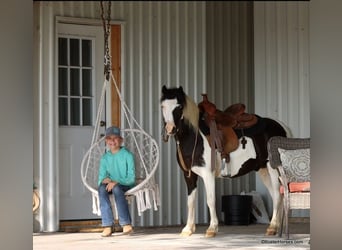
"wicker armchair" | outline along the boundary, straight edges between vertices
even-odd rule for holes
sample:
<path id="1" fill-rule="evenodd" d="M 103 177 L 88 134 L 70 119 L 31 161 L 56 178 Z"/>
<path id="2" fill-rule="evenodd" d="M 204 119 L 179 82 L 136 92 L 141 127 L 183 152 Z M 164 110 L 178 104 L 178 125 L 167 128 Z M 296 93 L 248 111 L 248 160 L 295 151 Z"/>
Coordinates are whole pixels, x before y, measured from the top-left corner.
<path id="1" fill-rule="evenodd" d="M 283 198 L 282 206 L 283 204 L 283 211 L 281 215 L 281 224 L 279 232 L 279 236 L 282 237 L 284 216 L 285 218 L 285 227 L 287 239 L 289 239 L 289 230 L 288 223 L 289 213 L 291 209 L 310 209 L 310 138 L 288 138 L 276 136 L 270 139 L 268 143 L 268 151 L 270 164 L 272 168 L 277 168 L 280 174 L 279 179 L 282 186 L 280 191 Z"/>

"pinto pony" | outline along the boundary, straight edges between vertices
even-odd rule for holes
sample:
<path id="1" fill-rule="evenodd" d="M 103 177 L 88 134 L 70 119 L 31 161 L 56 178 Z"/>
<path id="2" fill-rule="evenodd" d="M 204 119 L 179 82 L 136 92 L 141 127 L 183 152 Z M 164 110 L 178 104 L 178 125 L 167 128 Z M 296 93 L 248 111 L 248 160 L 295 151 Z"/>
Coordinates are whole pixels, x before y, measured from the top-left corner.
<path id="1" fill-rule="evenodd" d="M 224 152 L 218 153 L 214 144 L 213 135 L 209 134 L 212 131 L 207 119 L 210 115 L 210 109 L 203 110 L 203 106 L 197 105 L 185 94 L 182 87 L 174 88 L 168 88 L 163 85 L 161 100 L 160 98 L 162 112 L 165 128 L 164 141 L 167 141 L 170 136 L 173 136 L 176 142 L 177 152 L 177 162 L 183 171 L 188 193 L 188 215 L 187 222 L 181 233 L 182 236 L 189 236 L 193 234 L 196 228 L 195 221 L 195 201 L 197 190 L 197 181 L 199 175 L 203 180 L 206 192 L 207 204 L 209 208 L 210 216 L 210 224 L 206 232 L 206 237 L 214 237 L 218 231 L 218 220 L 216 212 L 215 185 L 215 177 L 227 177 L 234 178 L 248 173 L 254 170 L 259 172 L 261 178 L 271 195 L 273 202 L 273 215 L 269 226 L 266 232 L 267 236 L 276 234 L 279 223 L 278 209 L 281 201 L 279 190 L 278 171 L 269 166 L 267 152 L 267 141 L 273 136 L 286 136 L 286 131 L 284 127 L 275 121 L 271 119 L 255 116 L 256 120 L 250 127 L 246 126 L 238 127 L 230 121 L 230 118 L 237 116 L 238 112 L 233 110 L 239 108 L 238 106 L 232 106 L 222 113 L 220 112 L 223 122 L 219 125 L 225 129 L 223 133 L 228 135 L 222 140 Z M 215 151 L 215 158 L 213 162 L 213 146 Z M 217 113 L 217 110 L 213 109 L 212 115 Z M 225 150 L 228 144 L 230 150 Z"/>

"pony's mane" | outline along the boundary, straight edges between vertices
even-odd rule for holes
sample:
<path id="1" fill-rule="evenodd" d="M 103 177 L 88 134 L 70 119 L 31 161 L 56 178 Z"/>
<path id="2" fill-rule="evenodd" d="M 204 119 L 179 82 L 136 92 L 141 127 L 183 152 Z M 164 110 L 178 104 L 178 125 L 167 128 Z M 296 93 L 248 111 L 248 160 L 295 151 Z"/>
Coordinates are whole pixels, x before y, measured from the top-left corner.
<path id="1" fill-rule="evenodd" d="M 183 105 L 183 115 L 185 122 L 189 123 L 189 125 L 190 125 L 196 129 L 198 128 L 199 114 L 199 109 L 194 101 L 185 94 L 182 87 L 175 88 L 171 88 L 167 89 L 168 88 L 164 85 L 162 88 L 162 94 L 161 101 L 162 101 L 166 99 L 171 99 L 176 98 L 178 103 L 182 105 Z"/>
<path id="2" fill-rule="evenodd" d="M 199 114 L 199 110 L 197 106 L 193 100 L 186 95 L 185 98 L 185 104 L 183 110 L 183 115 L 185 119 L 186 120 L 196 129 L 198 128 Z"/>

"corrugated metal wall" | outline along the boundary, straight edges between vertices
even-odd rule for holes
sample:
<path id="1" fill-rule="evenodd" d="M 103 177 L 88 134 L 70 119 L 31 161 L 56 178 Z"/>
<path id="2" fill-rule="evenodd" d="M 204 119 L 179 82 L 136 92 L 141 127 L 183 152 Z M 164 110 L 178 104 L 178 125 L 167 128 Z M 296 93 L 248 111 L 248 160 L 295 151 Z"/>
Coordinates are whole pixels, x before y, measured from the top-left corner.
<path id="1" fill-rule="evenodd" d="M 207 83 L 208 93 L 214 97 L 216 105 L 220 108 L 223 109 L 236 102 L 243 102 L 247 107 L 249 111 L 254 112 L 254 84 L 253 73 L 254 69 L 253 60 L 253 3 L 241 1 L 230 1 L 226 2 L 207 2 L 207 68 L 208 72 Z"/>
<path id="2" fill-rule="evenodd" d="M 255 28 L 255 110 L 261 114 L 278 119 L 288 125 L 294 137 L 310 137 L 310 113 L 309 90 L 309 8 L 309 2 L 280 2 L 278 3 L 254 2 Z"/>
<path id="3" fill-rule="evenodd" d="M 255 111 L 261 115 L 271 117 L 279 120 L 286 124 L 290 129 L 294 137 L 310 137 L 310 108 L 309 85 L 309 2 L 254 2 L 254 28 L 255 50 Z M 268 211 L 271 211 L 272 204 L 270 196 L 260 180 L 256 178 L 257 191 L 261 193 L 266 202 Z M 308 216 L 306 212 L 301 215 Z"/>

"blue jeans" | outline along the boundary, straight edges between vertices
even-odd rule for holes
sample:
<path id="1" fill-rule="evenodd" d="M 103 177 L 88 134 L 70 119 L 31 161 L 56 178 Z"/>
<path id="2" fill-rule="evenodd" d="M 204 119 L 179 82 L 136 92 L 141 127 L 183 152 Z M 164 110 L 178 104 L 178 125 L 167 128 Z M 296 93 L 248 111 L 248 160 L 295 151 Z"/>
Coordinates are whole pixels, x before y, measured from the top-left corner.
<path id="1" fill-rule="evenodd" d="M 114 195 L 115 202 L 117 207 L 119 222 L 120 225 L 123 226 L 131 223 L 131 218 L 128 206 L 128 202 L 125 196 L 125 192 L 131 188 L 120 184 L 116 184 L 112 190 L 112 192 L 108 192 L 106 189 L 106 184 L 101 184 L 98 189 L 99 198 L 102 221 L 102 226 L 105 227 L 111 226 L 114 224 L 114 220 L 113 213 L 110 200 L 110 195 Z"/>

